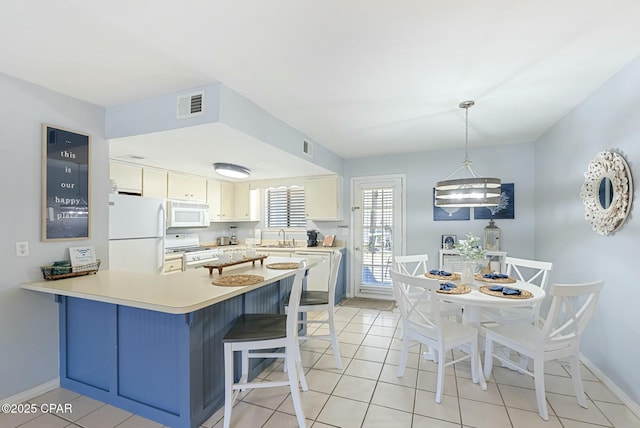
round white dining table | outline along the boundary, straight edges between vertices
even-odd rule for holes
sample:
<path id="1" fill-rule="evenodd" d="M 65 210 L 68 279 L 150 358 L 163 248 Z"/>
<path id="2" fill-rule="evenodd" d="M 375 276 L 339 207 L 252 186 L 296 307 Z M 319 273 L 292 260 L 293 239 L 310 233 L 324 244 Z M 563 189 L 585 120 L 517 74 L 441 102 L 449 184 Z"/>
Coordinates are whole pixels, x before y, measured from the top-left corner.
<path id="1" fill-rule="evenodd" d="M 479 327 L 481 322 L 480 313 L 482 307 L 508 308 L 509 307 L 527 307 L 539 303 L 545 298 L 546 294 L 543 289 L 533 284 L 518 280 L 514 283 L 491 283 L 475 280 L 473 284 L 467 285 L 471 288 L 471 292 L 464 294 L 453 294 L 437 293 L 438 297 L 442 300 L 459 304 L 464 306 L 463 317 L 463 323 L 473 325 Z M 498 297 L 482 293 L 478 288 L 485 286 L 493 286 L 497 285 L 529 291 L 533 296 L 530 298 L 520 298 Z M 451 281 L 458 285 L 460 281 Z"/>

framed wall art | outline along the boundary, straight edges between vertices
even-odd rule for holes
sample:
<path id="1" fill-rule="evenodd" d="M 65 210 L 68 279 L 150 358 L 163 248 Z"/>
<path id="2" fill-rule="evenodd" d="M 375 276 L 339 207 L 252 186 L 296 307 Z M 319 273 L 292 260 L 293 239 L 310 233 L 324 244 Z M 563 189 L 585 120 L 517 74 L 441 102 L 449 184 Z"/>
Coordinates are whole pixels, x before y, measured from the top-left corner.
<path id="1" fill-rule="evenodd" d="M 89 183 L 90 171 L 90 135 L 76 131 L 42 124 L 42 241 L 59 240 L 90 239 L 90 187 Z"/>
<path id="2" fill-rule="evenodd" d="M 441 246 L 442 250 L 443 249 L 449 250 L 454 249 L 455 244 L 457 243 L 457 239 L 456 235 L 442 235 Z"/>
<path id="3" fill-rule="evenodd" d="M 514 183 L 503 183 L 501 186 L 501 199 L 499 205 L 494 207 L 480 207 L 474 208 L 474 219 L 515 219 L 514 189 Z"/>

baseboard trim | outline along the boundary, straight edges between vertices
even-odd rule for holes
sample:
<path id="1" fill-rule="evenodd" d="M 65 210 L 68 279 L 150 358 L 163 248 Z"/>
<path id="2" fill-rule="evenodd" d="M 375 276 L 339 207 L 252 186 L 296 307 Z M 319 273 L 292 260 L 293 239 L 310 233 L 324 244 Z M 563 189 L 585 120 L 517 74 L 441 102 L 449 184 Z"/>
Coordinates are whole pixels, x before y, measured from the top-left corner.
<path id="1" fill-rule="evenodd" d="M 6 398 L 2 399 L 2 402 L 5 403 L 15 404 L 24 402 L 43 394 L 52 390 L 60 387 L 60 378 L 58 377 L 50 381 L 36 386 L 30 389 Z"/>
<path id="2" fill-rule="evenodd" d="M 640 417 L 640 404 L 635 402 L 622 390 L 587 358 L 581 353 L 581 361 L 611 392 L 637 416 Z"/>

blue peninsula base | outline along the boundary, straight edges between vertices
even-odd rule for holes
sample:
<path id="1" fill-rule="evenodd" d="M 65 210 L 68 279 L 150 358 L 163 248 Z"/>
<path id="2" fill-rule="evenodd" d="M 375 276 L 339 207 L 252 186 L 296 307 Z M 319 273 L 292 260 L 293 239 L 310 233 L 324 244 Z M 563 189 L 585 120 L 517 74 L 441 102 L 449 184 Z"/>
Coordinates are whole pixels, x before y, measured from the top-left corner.
<path id="1" fill-rule="evenodd" d="M 222 339 L 237 316 L 246 313 L 284 313 L 284 300 L 290 291 L 293 280 L 292 276 L 188 314 L 172 314 L 66 296 L 55 295 L 59 306 L 60 356 L 60 380 L 61 386 L 144 417 L 175 428 L 197 428 L 224 404 L 224 368 Z M 252 361 L 252 377 L 261 372 L 272 360 Z M 240 363 L 238 354 L 235 366 L 239 371 Z"/>

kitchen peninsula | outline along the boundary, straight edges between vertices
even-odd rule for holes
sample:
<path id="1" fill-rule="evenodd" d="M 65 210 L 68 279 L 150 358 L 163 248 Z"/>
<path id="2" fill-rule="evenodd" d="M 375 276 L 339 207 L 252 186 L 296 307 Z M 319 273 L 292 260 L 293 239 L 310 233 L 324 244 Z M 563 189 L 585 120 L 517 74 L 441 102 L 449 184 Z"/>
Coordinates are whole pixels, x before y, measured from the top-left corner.
<path id="1" fill-rule="evenodd" d="M 295 270 L 270 270 L 266 266 L 241 266 L 224 272 L 222 276 L 242 274 L 263 276 L 264 281 L 254 285 L 237 287 L 222 287 L 211 285 L 218 272 L 209 275 L 207 269 L 195 269 L 175 274 L 163 275 L 114 271 L 101 271 L 96 274 L 54 281 L 37 281 L 23 284 L 21 288 L 52 294 L 59 305 L 60 382 L 61 386 L 172 427 L 189 428 L 198 427 L 224 403 L 224 368 L 222 339 L 236 317 L 244 313 L 284 313 L 283 302 L 292 286 Z M 250 371 L 257 375 L 270 361 L 255 361 Z M 309 267 L 313 275 L 313 261 Z"/>

